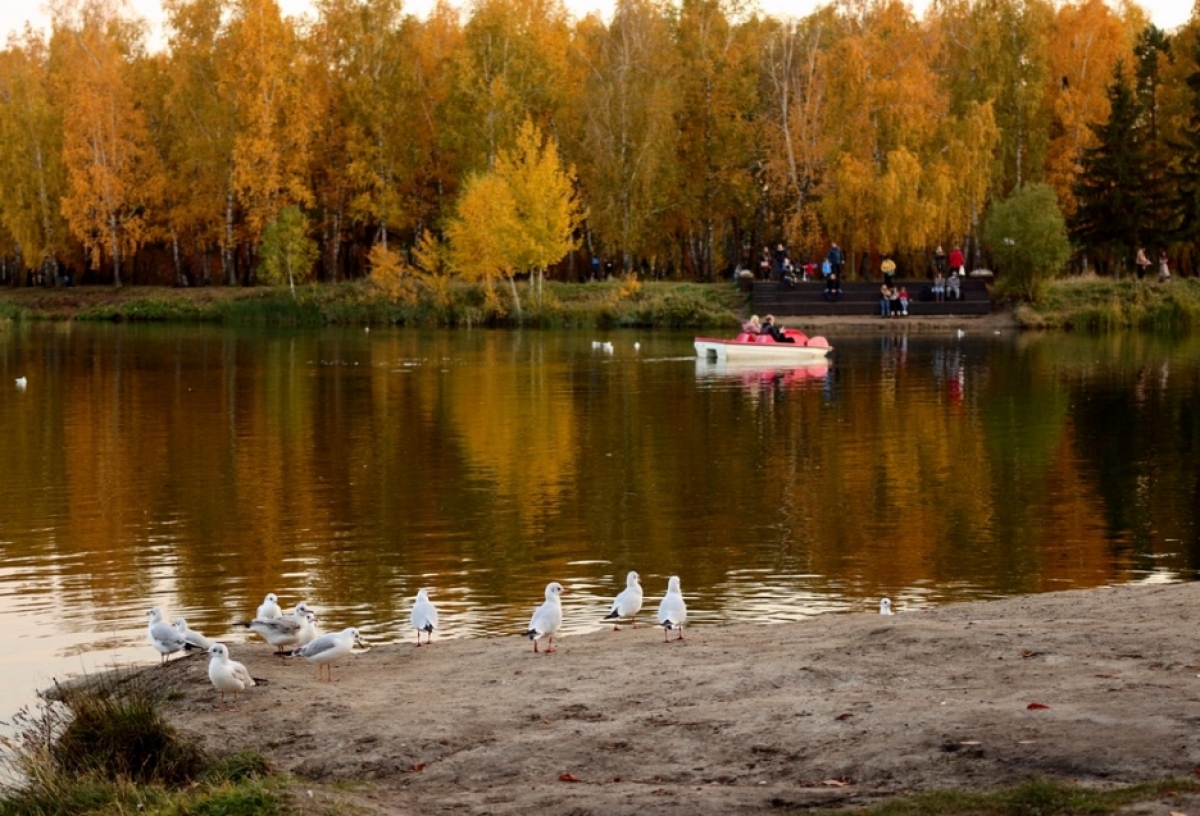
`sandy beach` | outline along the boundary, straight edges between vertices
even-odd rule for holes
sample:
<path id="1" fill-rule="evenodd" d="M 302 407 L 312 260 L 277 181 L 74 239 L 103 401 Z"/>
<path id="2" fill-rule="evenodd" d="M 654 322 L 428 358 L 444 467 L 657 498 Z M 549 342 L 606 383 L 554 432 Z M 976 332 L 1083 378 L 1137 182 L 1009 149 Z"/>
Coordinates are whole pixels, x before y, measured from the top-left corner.
<path id="1" fill-rule="evenodd" d="M 261 750 L 282 770 L 296 775 L 313 813 L 478 814 L 538 813 L 669 814 L 766 813 L 789 807 L 863 804 L 910 792 L 953 787 L 987 788 L 1043 776 L 1094 786 L 1190 776 L 1200 765 L 1200 660 L 1194 641 L 1200 613 L 1200 583 L 1083 590 L 948 606 L 885 617 L 873 613 L 837 614 L 789 624 L 707 626 L 685 630 L 685 640 L 664 643 L 662 631 L 648 625 L 561 639 L 556 654 L 536 654 L 520 636 L 434 642 L 416 649 L 411 631 L 340 660 L 333 668 L 333 682 L 317 681 L 317 667 L 279 658 L 265 642 L 233 643 L 233 656 L 270 683 L 243 693 L 238 710 L 218 710 L 204 655 L 142 668 L 141 677 L 172 693 L 166 707 L 171 720 L 212 748 Z M 1200 812 L 1200 801 L 1181 796 L 1143 813 Z"/>

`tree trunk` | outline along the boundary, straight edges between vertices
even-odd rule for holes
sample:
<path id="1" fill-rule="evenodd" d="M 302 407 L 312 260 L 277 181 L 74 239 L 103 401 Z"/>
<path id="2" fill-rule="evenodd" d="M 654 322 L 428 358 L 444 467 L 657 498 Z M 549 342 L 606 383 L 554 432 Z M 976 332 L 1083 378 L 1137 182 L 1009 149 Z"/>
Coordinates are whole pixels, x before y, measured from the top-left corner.
<path id="1" fill-rule="evenodd" d="M 117 226 L 114 219 L 110 219 L 110 235 L 113 264 L 114 287 L 118 289 L 122 287 L 120 275 L 120 267 L 121 263 L 120 248 Z"/>
<path id="2" fill-rule="evenodd" d="M 221 251 L 222 274 L 227 285 L 232 286 L 237 285 L 236 272 L 236 265 L 234 259 L 234 249 L 235 245 L 233 232 L 234 201 L 232 187 L 227 188 L 225 214 L 225 238 L 222 244 Z"/>
<path id="3" fill-rule="evenodd" d="M 521 320 L 522 314 L 519 296 L 515 283 L 515 277 L 511 275 L 507 276 L 510 285 L 518 320 L 519 322 Z"/>

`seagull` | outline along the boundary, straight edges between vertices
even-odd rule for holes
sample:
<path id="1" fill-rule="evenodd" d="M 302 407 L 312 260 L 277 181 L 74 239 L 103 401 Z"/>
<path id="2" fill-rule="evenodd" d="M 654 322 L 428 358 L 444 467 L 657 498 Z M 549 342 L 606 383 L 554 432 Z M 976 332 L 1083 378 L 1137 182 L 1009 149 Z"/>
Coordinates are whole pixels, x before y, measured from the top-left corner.
<path id="1" fill-rule="evenodd" d="M 892 608 L 892 601 L 888 598 L 882 598 L 879 603 L 879 615 L 890 616 L 894 614 Z"/>
<path id="2" fill-rule="evenodd" d="M 295 606 L 292 617 L 268 618 L 256 618 L 250 621 L 236 622 L 232 625 L 245 627 L 258 634 L 282 652 L 285 646 L 295 646 L 299 639 L 304 626 L 309 625 L 305 614 L 312 611 L 303 600 Z"/>
<path id="3" fill-rule="evenodd" d="M 672 576 L 669 580 L 666 594 L 659 606 L 657 617 L 659 623 L 664 629 L 664 642 L 668 642 L 667 632 L 672 629 L 677 629 L 679 633 L 677 640 L 683 640 L 683 626 L 686 621 L 687 615 L 686 605 L 682 595 L 680 580 L 678 576 Z"/>
<path id="4" fill-rule="evenodd" d="M 170 655 L 191 647 L 180 633 L 173 627 L 164 621 L 161 609 L 156 606 L 149 610 L 147 614 L 149 618 L 148 629 L 148 637 L 150 644 L 161 654 L 161 664 L 165 664 L 168 660 Z"/>
<path id="5" fill-rule="evenodd" d="M 24 375 L 15 379 L 15 383 L 16 387 L 20 390 L 24 390 L 27 386 L 27 379 Z"/>
<path id="6" fill-rule="evenodd" d="M 956 334 L 957 338 L 962 339 L 965 335 L 965 333 L 963 329 L 960 328 L 956 330 Z"/>
<path id="7" fill-rule="evenodd" d="M 602 350 L 607 354 L 613 354 L 614 350 L 613 342 L 604 342 L 602 346 Z"/>
<path id="8" fill-rule="evenodd" d="M 631 618 L 632 628 L 636 628 L 636 615 L 641 609 L 643 602 L 643 593 L 637 572 L 631 570 L 628 574 L 626 588 L 618 594 L 614 601 L 610 613 L 603 619 L 616 621 L 621 618 Z M 614 622 L 614 630 L 619 630 L 619 625 Z"/>
<path id="9" fill-rule="evenodd" d="M 634 347 L 635 352 L 636 351 L 640 350 L 640 342 L 635 342 L 633 347 Z"/>
<path id="10" fill-rule="evenodd" d="M 278 599 L 275 593 L 268 593 L 263 602 L 258 608 L 255 615 L 255 619 L 264 619 L 279 618 L 284 615 L 278 603 Z"/>
<path id="11" fill-rule="evenodd" d="M 313 611 L 307 611 L 304 616 L 304 621 L 298 634 L 294 647 L 297 648 L 302 647 L 310 643 L 322 634 L 316 624 L 317 617 Z"/>
<path id="12" fill-rule="evenodd" d="M 332 662 L 349 653 L 355 645 L 366 648 L 357 629 L 350 627 L 339 632 L 324 634 L 305 646 L 285 653 L 285 656 L 298 656 L 303 657 L 310 662 L 318 664 L 318 678 L 319 680 L 328 668 L 328 680 L 332 682 Z"/>
<path id="13" fill-rule="evenodd" d="M 209 651 L 213 645 L 213 641 L 207 639 L 204 635 L 189 628 L 185 619 L 179 616 L 174 622 L 174 628 L 184 639 L 190 645 L 200 650 Z"/>
<path id="14" fill-rule="evenodd" d="M 422 631 L 426 632 L 428 637 L 426 643 L 431 643 L 432 634 L 438 624 L 438 613 L 436 607 L 429 601 L 427 589 L 420 589 L 417 595 L 412 608 L 411 617 L 412 626 L 417 632 L 417 646 L 422 645 L 420 636 Z"/>
<path id="15" fill-rule="evenodd" d="M 252 677 L 243 664 L 230 659 L 227 647 L 220 643 L 215 643 L 207 651 L 212 655 L 207 673 L 213 685 L 220 693 L 220 709 L 224 708 L 226 694 L 232 694 L 234 699 L 233 708 L 237 709 L 238 694 L 247 688 L 267 682 Z"/>
<path id="16" fill-rule="evenodd" d="M 524 635 L 533 641 L 534 653 L 538 652 L 538 640 L 545 636 L 548 640 L 547 654 L 555 651 L 553 644 L 553 636 L 561 627 L 563 619 L 560 596 L 568 592 L 559 582 L 551 582 L 545 588 L 545 600 L 535 611 L 530 621 L 528 628 Z"/>

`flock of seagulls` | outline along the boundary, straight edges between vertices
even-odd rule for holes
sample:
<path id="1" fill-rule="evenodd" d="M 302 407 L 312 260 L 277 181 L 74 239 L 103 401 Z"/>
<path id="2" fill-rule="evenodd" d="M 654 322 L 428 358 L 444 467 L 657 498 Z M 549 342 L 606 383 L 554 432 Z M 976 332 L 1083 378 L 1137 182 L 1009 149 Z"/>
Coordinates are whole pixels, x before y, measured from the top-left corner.
<path id="1" fill-rule="evenodd" d="M 233 623 L 259 635 L 283 657 L 300 657 L 318 666 L 318 679 L 332 680 L 332 664 L 356 648 L 367 649 L 356 627 L 323 634 L 316 628 L 317 615 L 303 600 L 285 615 L 274 593 L 268 593 L 251 620 Z M 265 684 L 266 680 L 252 677 L 244 665 L 232 659 L 227 646 L 191 629 L 182 616 L 168 625 L 159 606 L 148 610 L 148 640 L 165 664 L 177 652 L 201 651 L 210 654 L 209 680 L 220 696 L 219 708 L 225 708 L 227 695 L 232 695 L 235 710 L 240 693 L 253 686 Z M 545 588 L 543 601 L 535 610 L 523 635 L 532 641 L 534 653 L 539 653 L 539 641 L 546 640 L 545 654 L 554 653 L 554 638 L 564 624 L 561 597 L 569 592 L 560 582 L 552 581 Z M 684 640 L 683 631 L 688 615 L 679 576 L 671 576 L 657 611 L 657 624 L 662 627 L 664 643 L 672 630 L 677 632 L 676 640 Z M 614 621 L 614 630 L 620 630 L 620 621 L 629 620 L 632 628 L 637 628 L 636 618 L 643 606 L 644 596 L 638 572 L 629 571 L 625 588 L 616 596 L 604 621 Z M 432 636 L 438 625 L 438 612 L 425 589 L 420 589 L 413 603 L 409 622 L 417 634 L 417 647 L 422 645 L 422 633 L 426 634 L 425 645 L 431 644 Z M 883 598 L 879 603 L 880 615 L 893 615 L 891 599 Z"/>

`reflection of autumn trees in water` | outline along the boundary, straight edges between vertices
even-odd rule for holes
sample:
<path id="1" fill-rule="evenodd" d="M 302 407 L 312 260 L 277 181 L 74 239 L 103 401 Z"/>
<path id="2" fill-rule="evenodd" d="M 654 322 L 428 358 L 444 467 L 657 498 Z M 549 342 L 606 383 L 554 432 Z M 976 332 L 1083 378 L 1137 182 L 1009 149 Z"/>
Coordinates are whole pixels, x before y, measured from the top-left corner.
<path id="1" fill-rule="evenodd" d="M 136 606 L 164 587 L 217 623 L 255 604 L 266 590 L 319 596 L 339 626 L 344 616 L 398 621 L 419 585 L 451 592 L 444 600 L 493 609 L 484 630 L 534 597 L 548 576 L 576 581 L 603 597 L 626 569 L 639 569 L 650 597 L 670 573 L 686 574 L 702 620 L 740 593 L 789 589 L 837 605 L 883 593 L 915 600 L 1018 593 L 1128 580 L 1140 569 L 1193 570 L 1195 509 L 1197 415 L 1187 407 L 1197 385 L 1196 344 L 1174 348 L 1140 339 L 1117 341 L 1052 338 L 1020 345 L 968 346 L 945 338 L 891 343 L 845 341 L 825 379 L 698 377 L 692 361 L 651 360 L 628 352 L 592 356 L 587 339 L 570 333 L 264 332 L 80 328 L 26 332 L 19 345 L 31 358 L 55 360 L 12 405 L 0 442 L 9 477 L 0 499 L 5 560 L 34 565 L 32 584 L 102 609 Z M 10 337 L 0 358 L 11 367 L 18 344 Z"/>
<path id="2" fill-rule="evenodd" d="M 1132 4 L 1116 12 L 1100 1 L 1056 6 L 1047 1 L 943 2 L 919 20 L 900 2 L 829 6 L 800 19 L 743 18 L 715 0 L 669 5 L 622 0 L 610 21 L 572 18 L 557 0 L 485 0 L 465 12 L 440 4 L 425 20 L 405 15 L 399 1 L 326 0 L 305 23 L 282 16 L 274 0 L 174 0 L 166 4 L 165 42 L 148 49 L 140 23 L 121 16 L 113 0 L 90 0 L 57 16 L 53 32 L 14 38 L 0 54 L 0 249 L 33 270 L 57 260 L 79 271 L 90 256 L 100 280 L 232 282 L 249 280 L 263 232 L 286 206 L 302 207 L 321 246 L 320 280 L 362 275 L 368 249 L 378 242 L 410 247 L 423 230 L 444 225 L 466 180 L 493 167 L 527 120 L 556 140 L 587 211 L 582 251 L 627 266 L 706 279 L 742 260 L 743 248 L 785 241 L 797 256 L 821 253 L 832 238 L 855 260 L 865 251 L 898 253 L 902 268 L 921 270 L 929 247 L 961 243 L 974 232 L 989 201 L 1028 181 L 1047 181 L 1070 216 L 1081 151 L 1095 144 L 1091 125 L 1108 118 L 1107 87 L 1115 64 L 1151 66 L 1135 48 L 1146 17 Z M 1185 77 L 1197 67 L 1181 47 L 1142 81 L 1161 146 L 1177 145 L 1192 113 Z M 581 278 L 585 262 L 555 272 Z"/>

